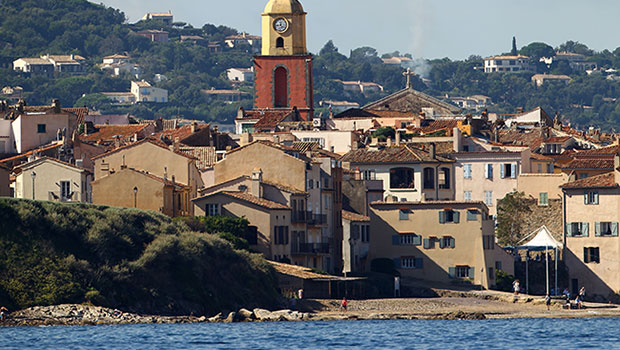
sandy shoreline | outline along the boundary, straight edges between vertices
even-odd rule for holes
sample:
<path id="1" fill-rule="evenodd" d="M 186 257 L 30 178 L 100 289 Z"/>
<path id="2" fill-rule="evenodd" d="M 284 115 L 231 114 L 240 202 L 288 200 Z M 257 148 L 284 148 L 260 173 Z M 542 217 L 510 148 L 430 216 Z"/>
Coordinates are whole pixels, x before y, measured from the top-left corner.
<path id="1" fill-rule="evenodd" d="M 89 325 L 141 324 L 204 323 L 263 321 L 329 321 L 346 320 L 437 319 L 475 319 L 554 318 L 567 318 L 620 317 L 620 308 L 616 305 L 590 303 L 586 302 L 584 309 L 562 309 L 563 300 L 554 300 L 550 310 L 546 309 L 543 298 L 535 296 L 515 296 L 507 293 L 493 292 L 463 292 L 447 291 L 443 297 L 431 298 L 414 298 L 350 300 L 347 312 L 340 311 L 340 300 L 306 300 L 296 303 L 300 311 L 284 310 L 272 312 L 260 309 L 245 310 L 212 316 L 181 316 L 175 317 L 131 314 L 116 310 L 84 305 L 65 305 L 45 307 L 36 307 L 13 312 L 0 326 L 36 326 Z"/>

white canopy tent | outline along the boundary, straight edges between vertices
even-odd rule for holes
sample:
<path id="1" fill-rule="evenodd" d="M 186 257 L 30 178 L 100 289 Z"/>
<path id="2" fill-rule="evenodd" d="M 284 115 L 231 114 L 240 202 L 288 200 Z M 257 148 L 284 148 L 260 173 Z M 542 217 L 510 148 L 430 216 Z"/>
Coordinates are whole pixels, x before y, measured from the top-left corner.
<path id="1" fill-rule="evenodd" d="M 563 248 L 563 244 L 557 241 L 553 236 L 548 228 L 544 225 L 529 235 L 519 242 L 519 243 L 527 241 L 527 243 L 518 246 L 517 249 L 525 249 L 529 252 L 531 250 L 539 251 L 545 249 L 546 273 L 546 291 L 549 295 L 549 259 L 548 250 L 553 248 L 555 252 L 554 256 L 555 264 L 555 293 L 558 293 L 558 283 L 557 279 L 558 267 L 558 250 Z M 526 293 L 529 293 L 529 282 L 528 263 L 528 259 L 526 256 Z"/>

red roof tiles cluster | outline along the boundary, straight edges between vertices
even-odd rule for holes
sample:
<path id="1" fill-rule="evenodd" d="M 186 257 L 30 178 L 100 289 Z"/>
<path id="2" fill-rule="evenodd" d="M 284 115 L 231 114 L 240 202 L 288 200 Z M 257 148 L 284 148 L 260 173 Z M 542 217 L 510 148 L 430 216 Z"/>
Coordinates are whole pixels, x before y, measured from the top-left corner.
<path id="1" fill-rule="evenodd" d="M 100 131 L 84 136 L 80 138 L 85 141 L 94 142 L 100 141 L 105 142 L 113 142 L 115 138 L 119 137 L 122 139 L 130 138 L 139 133 L 149 126 L 145 124 L 135 124 L 131 125 L 106 125 L 96 126 Z"/>
<path id="2" fill-rule="evenodd" d="M 283 204 L 272 201 L 254 196 L 246 192 L 230 192 L 224 191 L 219 193 L 254 204 L 268 209 L 281 210 L 290 210 L 291 208 Z"/>
<path id="3" fill-rule="evenodd" d="M 342 210 L 342 218 L 346 220 L 357 222 L 370 222 L 370 217 L 348 211 L 344 210 Z"/>
<path id="4" fill-rule="evenodd" d="M 567 183 L 561 186 L 562 188 L 567 189 L 576 189 L 599 188 L 611 188 L 620 187 L 615 180 L 615 172 L 613 172 L 604 174 L 590 177 Z"/>
<path id="5" fill-rule="evenodd" d="M 387 147 L 383 149 L 376 150 L 368 149 L 362 149 L 351 151 L 341 157 L 340 161 L 354 163 L 366 163 L 370 164 L 379 163 L 425 163 L 448 162 L 453 162 L 453 160 L 439 156 L 432 158 L 429 152 L 405 145 L 406 146 L 401 146 Z"/>

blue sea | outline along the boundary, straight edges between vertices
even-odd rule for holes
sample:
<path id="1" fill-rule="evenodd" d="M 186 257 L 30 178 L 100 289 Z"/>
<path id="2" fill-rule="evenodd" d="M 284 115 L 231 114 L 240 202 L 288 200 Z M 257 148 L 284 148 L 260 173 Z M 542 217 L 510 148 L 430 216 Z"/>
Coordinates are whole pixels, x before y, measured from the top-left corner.
<path id="1" fill-rule="evenodd" d="M 218 324 L 142 325 L 66 327 L 44 327 L 0 328 L 0 349 L 266 349 L 484 349 L 620 349 L 620 318 L 583 319 L 524 319 L 469 321 L 431 321 L 403 320 L 391 321 L 264 323 Z"/>

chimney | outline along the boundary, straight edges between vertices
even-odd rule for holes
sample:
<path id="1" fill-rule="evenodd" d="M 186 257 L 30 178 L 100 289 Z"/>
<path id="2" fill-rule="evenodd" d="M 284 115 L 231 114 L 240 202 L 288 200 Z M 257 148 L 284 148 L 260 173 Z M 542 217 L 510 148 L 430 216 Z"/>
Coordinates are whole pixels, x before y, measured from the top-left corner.
<path id="1" fill-rule="evenodd" d="M 119 138 L 118 136 L 114 138 L 114 142 L 115 148 L 119 148 L 121 146 L 120 143 L 120 136 Z"/>
<path id="2" fill-rule="evenodd" d="M 192 122 L 191 129 L 191 133 L 194 134 L 196 132 L 197 128 L 197 124 L 195 121 L 193 124 Z"/>
<path id="3" fill-rule="evenodd" d="M 358 180 L 358 181 L 362 179 L 361 176 L 361 172 L 359 168 L 356 168 L 355 171 L 354 176 L 354 180 Z"/>
<path id="4" fill-rule="evenodd" d="M 430 146 L 430 156 L 432 159 L 436 159 L 436 147 L 435 143 L 431 143 Z"/>
<path id="5" fill-rule="evenodd" d="M 392 144 L 393 142 L 391 138 L 388 138 L 387 141 L 387 147 L 392 147 Z"/>
<path id="6" fill-rule="evenodd" d="M 247 145 L 251 143 L 252 141 L 252 135 L 249 133 L 242 133 L 240 139 L 240 146 L 242 147 Z"/>
<path id="7" fill-rule="evenodd" d="M 455 127 L 453 130 L 453 151 L 458 153 L 459 152 L 461 151 L 462 147 L 462 135 L 459 129 Z"/>
<path id="8" fill-rule="evenodd" d="M 395 144 L 396 146 L 400 146 L 401 140 L 401 134 L 400 130 L 397 129 L 395 135 Z"/>
<path id="9" fill-rule="evenodd" d="M 252 173 L 252 177 L 251 178 L 252 182 L 251 187 L 251 193 L 254 197 L 261 198 L 263 197 L 261 182 L 262 184 L 262 177 L 263 173 L 261 168 L 255 168 Z"/>
<path id="10" fill-rule="evenodd" d="M 273 138 L 273 142 L 277 144 L 281 143 L 280 142 L 280 138 L 279 135 L 274 135 Z"/>
<path id="11" fill-rule="evenodd" d="M 58 99 L 54 99 L 52 102 L 52 106 L 54 113 L 59 114 L 57 113 L 61 113 L 61 107 L 60 100 Z"/>

